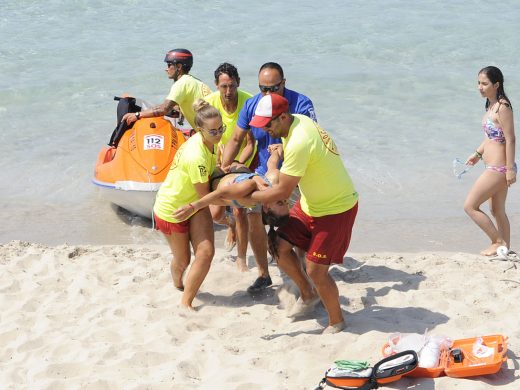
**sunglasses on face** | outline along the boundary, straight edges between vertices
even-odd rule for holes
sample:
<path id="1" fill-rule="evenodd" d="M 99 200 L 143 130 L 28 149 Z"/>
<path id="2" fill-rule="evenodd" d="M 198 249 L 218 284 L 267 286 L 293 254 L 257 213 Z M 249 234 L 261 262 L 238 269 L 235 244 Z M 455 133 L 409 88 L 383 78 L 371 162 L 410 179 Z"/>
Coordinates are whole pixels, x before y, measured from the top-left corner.
<path id="1" fill-rule="evenodd" d="M 226 130 L 226 125 L 223 124 L 223 125 L 216 129 L 205 129 L 201 127 L 201 129 L 205 131 L 211 136 L 217 136 L 223 134 Z"/>
<path id="2" fill-rule="evenodd" d="M 175 63 L 173 62 L 167 62 L 167 67 L 170 68 L 170 67 L 175 65 Z"/>
<path id="3" fill-rule="evenodd" d="M 281 85 L 284 80 L 281 80 L 278 84 L 271 86 L 267 86 L 259 85 L 259 87 L 260 91 L 264 93 L 271 92 L 276 92 L 280 89 Z"/>

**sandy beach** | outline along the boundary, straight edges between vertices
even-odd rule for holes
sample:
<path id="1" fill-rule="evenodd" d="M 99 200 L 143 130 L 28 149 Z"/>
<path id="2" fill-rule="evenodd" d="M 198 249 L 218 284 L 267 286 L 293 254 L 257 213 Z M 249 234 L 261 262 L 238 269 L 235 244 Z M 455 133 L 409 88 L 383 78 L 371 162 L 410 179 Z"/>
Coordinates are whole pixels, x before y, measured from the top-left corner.
<path id="1" fill-rule="evenodd" d="M 455 339 L 494 334 L 508 335 L 508 359 L 498 374 L 467 379 L 449 378 L 404 378 L 386 388 L 459 389 L 517 388 L 518 364 L 516 360 L 520 353 L 517 303 L 520 299 L 520 270 L 513 262 L 495 261 L 471 254 L 442 252 L 406 253 L 349 253 L 342 266 L 335 266 L 331 271 L 339 287 L 347 328 L 337 335 L 320 335 L 327 316 L 321 305 L 313 315 L 291 323 L 285 312 L 295 301 L 294 288 L 280 273 L 275 263 L 270 265 L 274 286 L 263 295 L 252 297 L 245 291 L 256 275 L 253 258 L 249 257 L 250 272 L 240 273 L 228 252 L 218 249 L 211 270 L 195 301 L 197 311 L 190 314 L 177 306 L 181 294 L 170 283 L 168 246 L 53 246 L 13 241 L 0 246 L 0 381 L 5 389 L 303 389 L 314 389 L 328 367 L 337 359 L 366 360 L 373 364 L 382 358 L 381 348 L 391 333 L 422 333 L 427 329 L 433 334 L 448 336 Z"/>
<path id="2" fill-rule="evenodd" d="M 314 390 L 328 368 L 338 359 L 369 361 L 372 365 L 382 359 L 382 347 L 395 332 L 443 335 L 456 339 L 498 334 L 508 337 L 507 360 L 496 375 L 469 378 L 404 378 L 383 389 L 445 390 L 520 389 L 520 315 L 520 263 L 493 261 L 477 254 L 489 244 L 488 238 L 463 210 L 467 194 L 485 168 L 481 162 L 458 179 L 452 161 L 469 157 L 483 141 L 482 119 L 486 104 L 478 89 L 478 70 L 493 64 L 502 70 L 519 132 L 520 83 L 518 34 L 520 15 L 518 1 L 508 0 L 495 4 L 483 1 L 329 1 L 325 3 L 266 1 L 153 1 L 153 7 L 138 1 L 0 1 L 0 112 L 2 148 L 0 182 L 0 390 L 120 390 L 206 390 Z M 338 285 L 347 329 L 336 335 L 321 335 L 327 314 L 321 305 L 309 316 L 293 322 L 286 315 L 296 300 L 296 290 L 273 263 L 269 265 L 274 284 L 263 294 L 254 297 L 245 292 L 258 275 L 250 250 L 247 274 L 238 271 L 231 253 L 223 250 L 224 227 L 216 228 L 216 252 L 210 272 L 194 302 L 197 311 L 190 313 L 179 308 L 181 293 L 173 287 L 169 271 L 170 255 L 167 244 L 148 219 L 129 214 L 109 202 L 92 182 L 98 154 L 110 139 L 117 122 L 117 102 L 112 99 L 126 92 L 157 106 L 169 97 L 173 81 L 165 71 L 165 53 L 173 48 L 189 48 L 195 59 L 190 73 L 216 91 L 215 70 L 223 61 L 233 64 L 239 71 L 241 91 L 259 93 L 259 67 L 270 60 L 282 65 L 286 87 L 311 98 L 320 125 L 332 137 L 361 197 L 351 244 L 342 265 L 330 269 Z M 508 189 L 506 209 L 511 224 L 511 248 L 520 254 L 520 186 L 519 182 Z M 518 144 L 516 140 L 516 162 L 520 165 Z"/>

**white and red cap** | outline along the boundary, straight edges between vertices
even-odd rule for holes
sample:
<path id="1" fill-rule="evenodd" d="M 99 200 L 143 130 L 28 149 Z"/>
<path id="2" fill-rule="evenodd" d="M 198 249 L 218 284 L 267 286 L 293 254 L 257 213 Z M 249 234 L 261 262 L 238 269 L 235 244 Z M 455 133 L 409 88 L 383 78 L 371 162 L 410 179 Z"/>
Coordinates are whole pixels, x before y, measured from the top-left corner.
<path id="1" fill-rule="evenodd" d="M 259 102 L 256 108 L 254 116 L 249 123 L 249 125 L 254 127 L 261 128 L 265 127 L 274 117 L 276 117 L 282 113 L 287 112 L 289 107 L 289 104 L 287 99 L 277 94 L 269 94 L 262 97 Z"/>

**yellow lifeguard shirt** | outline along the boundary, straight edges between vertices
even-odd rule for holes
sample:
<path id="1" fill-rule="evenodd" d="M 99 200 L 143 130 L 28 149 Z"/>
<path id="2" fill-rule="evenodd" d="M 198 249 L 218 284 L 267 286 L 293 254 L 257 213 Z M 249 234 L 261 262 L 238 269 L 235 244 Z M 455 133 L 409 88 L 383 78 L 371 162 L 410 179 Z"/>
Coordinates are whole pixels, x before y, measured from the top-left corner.
<path id="1" fill-rule="evenodd" d="M 282 173 L 293 176 L 301 177 L 299 184 L 301 195 L 300 203 L 303 211 L 310 216 L 317 217 L 342 213 L 352 208 L 357 203 L 358 194 L 338 152 L 337 147 L 326 131 L 310 118 L 304 115 L 294 114 L 294 119 L 287 137 L 282 137 L 284 152 L 284 159 L 281 169 Z"/>
<path id="2" fill-rule="evenodd" d="M 216 91 L 205 97 L 206 101 L 217 109 L 221 113 L 223 124 L 226 124 L 226 131 L 223 135 L 219 145 L 226 145 L 233 133 L 238 119 L 239 114 L 246 100 L 253 96 L 249 93 L 238 89 L 238 102 L 236 110 L 231 114 L 226 111 L 223 106 L 220 97 L 220 92 Z M 256 145 L 255 145 L 252 156 L 245 162 L 245 166 L 249 166 L 254 156 L 254 152 L 256 151 Z M 240 154 L 248 142 L 245 139 L 240 148 L 238 155 Z"/>
<path id="3" fill-rule="evenodd" d="M 204 144 L 202 136 L 199 132 L 191 137 L 180 147 L 175 156 L 167 176 L 158 191 L 154 207 L 154 213 L 163 220 L 175 223 L 182 222 L 173 218 L 172 214 L 179 207 L 195 201 L 200 198 L 195 189 L 194 184 L 208 182 L 210 176 L 214 171 L 216 164 L 215 145 L 212 153 Z"/>
<path id="4" fill-rule="evenodd" d="M 185 74 L 180 77 L 172 86 L 169 94 L 166 99 L 176 102 L 180 107 L 182 113 L 193 129 L 196 129 L 195 120 L 195 113 L 193 107 L 193 103 L 198 99 L 202 99 L 211 93 L 210 88 L 200 80 L 188 74 Z"/>

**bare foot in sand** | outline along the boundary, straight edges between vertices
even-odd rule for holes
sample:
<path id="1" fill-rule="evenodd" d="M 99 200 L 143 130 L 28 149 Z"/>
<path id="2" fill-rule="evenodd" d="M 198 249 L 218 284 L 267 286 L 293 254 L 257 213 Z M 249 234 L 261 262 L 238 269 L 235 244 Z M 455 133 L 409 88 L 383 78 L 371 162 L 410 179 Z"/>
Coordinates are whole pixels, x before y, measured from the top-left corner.
<path id="1" fill-rule="evenodd" d="M 180 305 L 179 303 L 179 308 L 186 312 L 195 312 L 196 310 L 192 305 L 191 303 L 187 303 L 181 300 Z"/>
<path id="2" fill-rule="evenodd" d="M 504 242 L 500 242 L 498 243 L 494 243 L 492 244 L 487 248 L 481 251 L 480 254 L 484 256 L 493 256 L 497 254 L 497 251 L 498 247 L 502 246 L 506 246 Z"/>
<path id="3" fill-rule="evenodd" d="M 340 322 L 335 324 L 327 326 L 323 331 L 322 334 L 335 334 L 341 332 L 346 326 L 345 322 L 343 321 Z"/>
<path id="4" fill-rule="evenodd" d="M 172 262 L 170 270 L 174 287 L 178 290 L 180 291 L 184 291 L 183 278 L 184 272 L 185 270 L 178 267 Z"/>
<path id="5" fill-rule="evenodd" d="M 309 299 L 305 301 L 300 297 L 298 299 L 291 309 L 288 313 L 288 318 L 297 318 L 308 314 L 313 311 L 315 307 L 320 301 L 320 297 L 316 294 Z"/>
<path id="6" fill-rule="evenodd" d="M 235 227 L 233 226 L 229 226 L 227 230 L 227 232 L 224 245 L 226 250 L 230 251 L 235 247 L 236 243 L 236 238 Z"/>
<path id="7" fill-rule="evenodd" d="M 238 257 L 237 256 L 236 263 L 237 269 L 242 272 L 248 272 L 249 270 L 247 266 L 246 259 Z"/>

